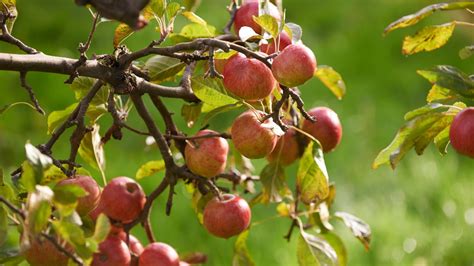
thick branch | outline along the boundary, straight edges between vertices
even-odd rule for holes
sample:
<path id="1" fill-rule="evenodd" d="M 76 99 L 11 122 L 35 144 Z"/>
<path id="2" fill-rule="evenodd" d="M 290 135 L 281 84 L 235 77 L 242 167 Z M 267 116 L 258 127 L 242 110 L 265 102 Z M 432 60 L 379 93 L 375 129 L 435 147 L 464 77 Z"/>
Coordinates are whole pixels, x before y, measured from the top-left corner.
<path id="1" fill-rule="evenodd" d="M 70 75 L 74 73 L 75 69 L 74 65 L 77 60 L 71 58 L 51 56 L 43 54 L 25 55 L 0 53 L 0 70 L 24 72 L 34 71 Z M 80 76 L 90 77 L 100 79 L 113 86 L 123 84 L 121 72 L 116 69 L 100 64 L 98 60 L 88 60 L 76 70 Z M 187 89 L 181 86 L 177 87 L 170 87 L 154 84 L 132 74 L 131 74 L 136 80 L 137 86 L 137 90 L 155 95 L 172 98 L 179 98 L 188 101 L 198 101 L 194 94 Z"/>

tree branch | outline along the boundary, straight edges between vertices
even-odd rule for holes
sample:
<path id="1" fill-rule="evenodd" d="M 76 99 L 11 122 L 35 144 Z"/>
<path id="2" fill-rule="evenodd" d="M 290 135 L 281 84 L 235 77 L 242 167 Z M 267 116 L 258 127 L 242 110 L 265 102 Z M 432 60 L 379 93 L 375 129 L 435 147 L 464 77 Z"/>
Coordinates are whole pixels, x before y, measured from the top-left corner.
<path id="1" fill-rule="evenodd" d="M 39 53 L 37 50 L 23 43 L 23 42 L 11 35 L 7 27 L 7 20 L 15 17 L 12 14 L 4 13 L 0 11 L 0 25 L 2 33 L 0 36 L 0 41 L 6 42 L 16 46 L 21 50 L 29 54 L 35 54 Z"/>
<path id="2" fill-rule="evenodd" d="M 31 101 L 35 107 L 35 108 L 41 115 L 45 115 L 45 112 L 41 107 L 33 91 L 32 87 L 27 84 L 26 79 L 26 72 L 20 72 L 20 82 L 22 87 L 26 89 L 29 95 Z"/>

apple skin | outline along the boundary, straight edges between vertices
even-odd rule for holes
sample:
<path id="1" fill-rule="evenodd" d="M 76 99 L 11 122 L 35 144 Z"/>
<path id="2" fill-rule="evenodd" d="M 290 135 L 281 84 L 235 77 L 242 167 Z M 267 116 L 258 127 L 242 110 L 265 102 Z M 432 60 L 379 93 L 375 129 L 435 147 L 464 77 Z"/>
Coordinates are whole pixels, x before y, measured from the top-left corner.
<path id="1" fill-rule="evenodd" d="M 272 71 L 274 76 L 278 82 L 288 87 L 293 87 L 301 85 L 313 77 L 317 68 L 317 64 L 315 55 L 309 48 L 302 44 L 291 44 L 281 51 L 279 55 L 274 58 L 272 65 Z"/>
<path id="2" fill-rule="evenodd" d="M 204 210 L 203 223 L 208 232 L 215 236 L 226 239 L 239 234 L 246 230 L 250 224 L 251 216 L 251 211 L 247 202 L 238 196 L 231 194 L 224 194 L 221 201 L 216 197 L 208 202 Z"/>
<path id="3" fill-rule="evenodd" d="M 239 53 L 229 58 L 224 67 L 223 75 L 224 77 L 223 81 L 226 89 L 233 94 L 247 101 L 255 101 L 260 100 L 270 95 L 277 84 L 270 69 L 262 62 L 254 58 L 246 58 L 243 54 Z"/>
<path id="4" fill-rule="evenodd" d="M 117 236 L 108 236 L 104 241 L 99 244 L 99 253 L 94 253 L 92 262 L 90 266 L 129 266 L 131 259 L 130 251 L 124 241 L 123 241 Z"/>
<path id="5" fill-rule="evenodd" d="M 84 189 L 87 193 L 89 194 L 85 196 L 78 199 L 78 204 L 76 210 L 80 216 L 86 215 L 91 211 L 96 208 L 100 198 L 101 193 L 100 188 L 96 181 L 90 176 L 78 175 L 73 178 L 67 179 L 61 180 L 63 181 L 58 182 L 56 186 L 71 185 L 77 185 Z"/>
<path id="6" fill-rule="evenodd" d="M 452 122 L 449 135 L 451 144 L 454 149 L 460 154 L 465 155 L 469 157 L 474 158 L 474 107 L 470 107 L 463 110 L 456 115 Z"/>
<path id="7" fill-rule="evenodd" d="M 209 138 L 195 139 L 190 143 L 188 142 L 185 148 L 185 158 L 186 164 L 191 171 L 195 174 L 209 178 L 213 177 L 221 173 L 225 170 L 229 146 L 226 140 L 220 137 Z M 199 136 L 211 134 L 219 134 L 212 130 L 201 130 L 195 136 Z"/>
<path id="8" fill-rule="evenodd" d="M 256 33 L 261 34 L 263 29 L 253 20 L 253 16 L 258 17 L 259 15 L 258 1 L 247 1 L 235 12 L 234 27 L 234 32 L 238 35 L 241 27 L 246 26 L 251 27 Z M 275 18 L 279 21 L 281 20 L 281 16 L 279 11 L 277 7 L 273 4 L 269 2 L 268 10 L 270 15 Z"/>
<path id="9" fill-rule="evenodd" d="M 285 133 L 282 137 L 280 137 L 273 151 L 266 157 L 269 162 L 277 162 L 282 165 L 286 166 L 291 164 L 300 157 L 300 151 L 299 144 L 296 138 L 296 133 L 294 129 L 290 128 Z"/>
<path id="10" fill-rule="evenodd" d="M 280 36 L 279 45 L 279 50 L 277 51 L 281 51 L 288 46 L 292 44 L 292 41 L 289 35 L 284 31 L 282 31 L 279 36 Z M 271 42 L 267 44 L 264 44 L 260 45 L 260 51 L 269 55 L 273 54 L 273 53 L 277 52 L 275 43 L 272 39 Z"/>
<path id="11" fill-rule="evenodd" d="M 129 244 L 128 246 L 130 251 L 134 253 L 134 254 L 138 256 L 143 252 L 144 248 L 140 241 L 134 236 L 130 234 L 129 237 Z M 117 235 L 125 244 L 127 240 L 127 234 L 122 230 Z"/>
<path id="12" fill-rule="evenodd" d="M 146 197 L 140 185 L 132 179 L 127 177 L 116 177 L 109 182 L 104 188 L 102 194 L 99 204 L 102 209 L 103 207 L 103 213 L 112 219 L 124 223 L 130 222 L 138 217 L 144 206 L 146 201 Z"/>
<path id="13" fill-rule="evenodd" d="M 265 117 L 265 113 L 257 110 L 249 110 L 237 117 L 233 123 L 231 130 L 232 140 L 236 149 L 243 155 L 248 158 L 253 159 L 262 158 L 271 153 L 277 143 L 278 137 L 271 129 L 264 127 L 272 122 L 268 119 L 263 123 L 259 120 Z"/>
<path id="14" fill-rule="evenodd" d="M 308 111 L 309 114 L 316 118 L 316 122 L 312 123 L 312 122 L 306 119 L 303 123 L 303 130 L 311 135 L 317 139 L 321 144 L 324 152 L 327 153 L 331 151 L 337 147 L 341 140 L 342 136 L 342 127 L 339 119 L 337 114 L 331 109 L 326 107 L 317 107 Z"/>
<path id="15" fill-rule="evenodd" d="M 30 248 L 23 253 L 26 260 L 31 266 L 49 266 L 53 265 L 58 266 L 67 266 L 68 264 L 69 257 L 68 257 L 57 249 L 49 240 L 45 239 L 40 239 L 36 238 L 31 240 L 31 244 Z M 70 251 L 73 249 L 69 247 L 65 247 Z"/>
<path id="16" fill-rule="evenodd" d="M 150 244 L 146 247 L 142 253 L 139 258 L 139 266 L 179 266 L 180 264 L 179 256 L 178 255 L 174 248 L 164 243 L 156 242 Z"/>

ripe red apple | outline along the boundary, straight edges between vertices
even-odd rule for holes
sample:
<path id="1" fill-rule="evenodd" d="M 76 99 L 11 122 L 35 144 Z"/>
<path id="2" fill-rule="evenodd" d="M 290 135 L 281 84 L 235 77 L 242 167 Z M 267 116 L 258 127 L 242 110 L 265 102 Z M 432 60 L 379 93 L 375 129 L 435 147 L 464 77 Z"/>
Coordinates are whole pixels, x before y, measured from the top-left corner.
<path id="1" fill-rule="evenodd" d="M 299 144 L 296 138 L 296 134 L 295 130 L 290 128 L 285 133 L 278 141 L 274 149 L 267 157 L 269 162 L 273 162 L 277 161 L 283 165 L 289 165 L 299 158 L 300 155 Z"/>
<path id="2" fill-rule="evenodd" d="M 278 51 L 282 51 L 283 49 L 292 44 L 292 41 L 289 35 L 284 31 L 282 31 L 279 36 L 279 47 Z M 277 49 L 276 44 L 272 39 L 271 42 L 267 44 L 264 44 L 260 45 L 260 51 L 265 53 L 269 55 L 273 54 L 273 53 L 277 52 Z"/>
<path id="3" fill-rule="evenodd" d="M 258 17 L 259 15 L 259 5 L 258 1 L 246 1 L 237 11 L 235 14 L 234 25 L 235 34 L 239 34 L 240 27 L 246 26 L 251 27 L 256 33 L 261 34 L 263 29 L 253 20 L 253 16 Z M 268 9 L 268 14 L 274 17 L 280 21 L 281 17 L 280 13 L 277 7 L 273 4 L 269 2 Z"/>
<path id="4" fill-rule="evenodd" d="M 226 239 L 239 234 L 248 228 L 251 218 L 251 211 L 247 202 L 238 196 L 230 194 L 223 194 L 221 200 L 217 197 L 209 201 L 206 205 L 204 212 L 203 223 L 206 229 L 212 234 L 218 237 L 225 238 Z"/>
<path id="5" fill-rule="evenodd" d="M 463 110 L 456 115 L 451 125 L 450 132 L 450 139 L 452 147 L 459 153 L 470 157 L 474 158 L 474 107 L 470 107 Z"/>
<path id="6" fill-rule="evenodd" d="M 198 175 L 210 178 L 222 173 L 225 169 L 229 147 L 227 142 L 224 138 L 218 137 L 214 137 L 210 138 L 206 138 L 196 139 L 187 143 L 185 150 L 185 156 L 186 164 L 193 173 Z M 219 134 L 212 130 L 202 130 L 197 133 L 196 136 L 201 136 L 211 134 Z"/>
<path id="7" fill-rule="evenodd" d="M 180 262 L 179 257 L 176 251 L 172 247 L 167 244 L 163 243 L 156 242 L 150 244 L 146 247 L 142 253 L 139 258 L 139 266 L 179 266 Z"/>
<path id="8" fill-rule="evenodd" d="M 72 178 L 63 180 L 58 182 L 57 186 L 70 185 L 77 185 L 84 189 L 87 193 L 87 195 L 78 199 L 78 204 L 76 210 L 80 216 L 86 215 L 96 207 L 99 201 L 100 197 L 100 188 L 96 181 L 90 176 L 79 175 Z"/>
<path id="9" fill-rule="evenodd" d="M 303 124 L 303 130 L 311 135 L 316 138 L 320 142 L 325 153 L 332 151 L 340 143 L 342 136 L 342 127 L 338 115 L 334 111 L 329 108 L 325 107 L 316 107 L 307 112 L 317 119 L 313 124 L 310 120 L 305 120 Z"/>
<path id="10" fill-rule="evenodd" d="M 105 186 L 99 203 L 103 209 L 103 213 L 107 215 L 109 218 L 126 223 L 131 221 L 138 217 L 144 206 L 146 201 L 145 195 L 140 185 L 132 179 L 127 177 L 117 177 L 113 179 Z"/>
<path id="11" fill-rule="evenodd" d="M 275 146 L 278 139 L 278 137 L 269 127 L 272 123 L 270 119 L 265 120 L 262 124 L 261 120 L 265 117 L 265 113 L 255 110 L 249 110 L 237 117 L 233 123 L 231 130 L 232 140 L 236 149 L 245 157 L 253 159 L 262 158 L 271 153 Z"/>
<path id="12" fill-rule="evenodd" d="M 65 254 L 61 252 L 47 239 L 43 239 L 35 238 L 30 241 L 31 247 L 23 253 L 23 254 L 27 262 L 32 266 L 48 266 L 52 265 L 63 266 L 67 266 L 69 258 Z M 71 251 L 71 247 L 67 247 L 68 250 Z"/>
<path id="13" fill-rule="evenodd" d="M 143 252 L 144 248 L 140 241 L 134 236 L 130 234 L 129 237 L 129 242 L 128 246 L 131 252 L 138 256 Z M 122 230 L 118 235 L 119 238 L 126 243 L 127 241 L 127 234 Z"/>
<path id="14" fill-rule="evenodd" d="M 106 240 L 105 240 L 99 244 L 99 253 L 94 253 L 92 262 L 90 266 L 129 266 L 131 261 L 131 257 L 130 252 L 126 244 L 117 236 L 108 236 Z"/>
<path id="15" fill-rule="evenodd" d="M 277 85 L 270 69 L 262 62 L 253 58 L 248 58 L 239 53 L 229 58 L 224 67 L 224 73 L 223 71 L 224 80 L 223 80 L 225 88 L 233 94 L 245 100 L 252 101 L 260 100 L 270 95 L 272 91 Z"/>
<path id="16" fill-rule="evenodd" d="M 274 76 L 278 82 L 288 87 L 293 87 L 301 85 L 313 77 L 317 67 L 316 59 L 314 53 L 309 48 L 302 44 L 291 44 L 284 49 L 279 55 L 274 58 L 272 66 L 272 71 Z"/>

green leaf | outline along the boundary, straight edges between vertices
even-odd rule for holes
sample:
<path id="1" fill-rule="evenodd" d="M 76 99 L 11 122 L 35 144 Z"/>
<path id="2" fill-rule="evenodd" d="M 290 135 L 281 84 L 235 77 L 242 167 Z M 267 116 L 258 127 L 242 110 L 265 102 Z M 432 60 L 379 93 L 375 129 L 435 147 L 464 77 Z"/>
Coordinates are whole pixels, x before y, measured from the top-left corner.
<path id="1" fill-rule="evenodd" d="M 51 214 L 51 202 L 54 195 L 53 191 L 49 187 L 37 185 L 35 191 L 29 194 L 27 204 L 27 215 L 25 223 L 28 225 L 28 233 L 36 234 L 40 232 L 45 228 L 48 223 L 49 218 Z"/>
<path id="2" fill-rule="evenodd" d="M 75 109 L 77 107 L 77 103 L 74 103 L 66 108 L 66 109 L 58 111 L 54 111 L 50 113 L 47 120 L 48 126 L 48 132 L 47 132 L 49 135 L 53 133 L 56 128 L 66 121 L 71 114 Z"/>
<path id="3" fill-rule="evenodd" d="M 250 253 L 246 243 L 248 237 L 249 231 L 250 230 L 247 230 L 243 232 L 238 236 L 234 245 L 234 253 L 232 262 L 232 266 L 253 266 L 256 264 L 255 263 L 250 255 Z"/>
<path id="4" fill-rule="evenodd" d="M 430 70 L 418 70 L 417 73 L 426 79 L 431 83 L 440 87 L 451 90 L 465 97 L 474 98 L 474 80 L 471 80 L 469 76 L 458 69 L 452 66 L 444 65 L 439 65 Z"/>
<path id="5" fill-rule="evenodd" d="M 301 266 L 321 266 L 325 265 L 334 266 L 339 265 L 336 252 L 325 240 L 314 235 L 309 234 L 301 231 L 297 244 L 297 254 L 298 264 Z"/>
<path id="6" fill-rule="evenodd" d="M 87 77 L 79 77 L 75 79 L 71 85 L 70 85 L 75 95 L 76 100 L 80 100 L 86 96 L 97 81 L 96 79 Z M 99 105 L 107 103 L 110 89 L 108 85 L 103 85 L 99 90 L 92 100 L 90 104 L 93 105 Z"/>
<path id="7" fill-rule="evenodd" d="M 350 229 L 354 236 L 360 240 L 366 249 L 368 251 L 369 247 L 371 239 L 371 230 L 369 225 L 359 218 L 351 214 L 344 212 L 336 212 L 334 216 L 342 220 L 346 226 Z"/>
<path id="8" fill-rule="evenodd" d="M 395 169 L 398 163 L 411 148 L 415 145 L 417 138 L 427 130 L 437 121 L 443 116 L 443 114 L 437 113 L 428 113 L 428 114 L 416 117 L 412 120 L 408 121 L 405 125 L 400 128 L 392 142 L 392 143 L 379 153 L 372 165 L 374 169 L 379 167 L 381 165 L 390 163 L 392 169 Z"/>
<path id="9" fill-rule="evenodd" d="M 346 266 L 347 264 L 348 258 L 347 251 L 345 247 L 343 242 L 339 236 L 331 232 L 327 232 L 321 235 L 321 237 L 329 243 L 336 252 L 339 265 L 340 266 Z"/>
<path id="10" fill-rule="evenodd" d="M 407 121 L 411 120 L 422 115 L 424 115 L 428 113 L 439 111 L 446 108 L 447 107 L 439 103 L 431 103 L 433 104 L 428 104 L 424 106 L 408 112 L 408 113 L 405 114 L 404 119 Z"/>
<path id="11" fill-rule="evenodd" d="M 201 3 L 201 0 L 184 0 L 184 5 L 186 9 L 186 10 L 190 11 L 194 11 L 198 8 Z"/>
<path id="12" fill-rule="evenodd" d="M 449 126 L 436 135 L 436 136 L 434 139 L 435 146 L 439 149 L 438 150 L 442 155 L 447 154 L 447 151 L 450 140 L 449 136 L 450 130 L 450 126 Z"/>
<path id="13" fill-rule="evenodd" d="M 87 192 L 81 187 L 77 185 L 71 184 L 66 185 L 56 186 L 53 188 L 54 193 L 54 197 L 53 199 L 55 207 L 57 208 L 62 217 L 71 216 L 75 210 L 79 198 L 87 195 Z"/>
<path id="14" fill-rule="evenodd" d="M 175 20 L 174 19 L 180 12 L 182 10 L 180 4 L 175 2 L 171 2 L 173 3 L 170 3 L 166 6 L 165 13 L 169 21 Z"/>
<path id="15" fill-rule="evenodd" d="M 316 76 L 340 101 L 346 92 L 346 86 L 343 80 L 341 75 L 332 68 L 333 67 L 322 65 L 324 66 L 318 66 L 318 68 L 315 73 L 315 77 Z"/>
<path id="16" fill-rule="evenodd" d="M 67 242 L 72 245 L 76 253 L 82 258 L 88 258 L 92 256 L 93 250 L 89 249 L 90 246 L 86 240 L 84 233 L 80 226 L 74 223 L 64 220 L 54 221 L 52 223 L 55 231 L 61 239 L 63 239 Z"/>
<path id="17" fill-rule="evenodd" d="M 276 18 L 270 15 L 266 14 L 256 17 L 254 15 L 253 20 L 259 25 L 274 38 L 277 38 L 280 32 L 279 30 L 279 26 L 278 22 Z"/>
<path id="18" fill-rule="evenodd" d="M 283 168 L 279 165 L 275 163 L 270 163 L 264 168 L 260 174 L 260 179 L 262 183 L 263 203 L 276 202 L 281 202 L 285 197 L 291 199 L 292 199 L 292 193 L 288 186 L 286 182 L 286 177 Z"/>
<path id="19" fill-rule="evenodd" d="M 210 200 L 214 198 L 214 197 L 213 193 L 207 193 L 206 195 L 202 195 L 199 191 L 198 189 L 194 189 L 192 196 L 192 201 L 191 201 L 193 209 L 195 212 L 200 223 L 203 224 L 203 212 L 205 207 Z"/>
<path id="20" fill-rule="evenodd" d="M 188 19 L 191 22 L 199 24 L 205 26 L 207 25 L 207 22 L 203 19 L 194 13 L 195 12 L 186 11 L 181 14 Z"/>
<path id="21" fill-rule="evenodd" d="M 198 119 L 201 113 L 202 103 L 193 103 L 191 104 L 183 104 L 181 111 L 182 116 L 185 120 L 189 128 L 193 127 L 193 126 Z"/>
<path id="22" fill-rule="evenodd" d="M 436 11 L 441 10 L 446 10 L 463 9 L 467 8 L 474 7 L 474 2 L 455 2 L 451 3 L 440 3 L 431 5 L 424 8 L 413 14 L 407 15 L 401 18 L 387 26 L 384 31 L 384 35 L 396 29 L 400 28 L 404 28 L 415 24 L 432 14 Z"/>
<path id="23" fill-rule="evenodd" d="M 165 170 L 165 162 L 162 160 L 157 160 L 155 161 L 150 161 L 142 165 L 139 169 L 136 174 L 136 179 L 139 180 L 145 178 L 143 177 L 148 177 L 153 175 L 161 171 Z"/>
<path id="24" fill-rule="evenodd" d="M 15 266 L 20 265 L 24 258 L 18 249 L 10 249 L 4 250 L 6 249 L 0 249 L 0 265 L 11 266 Z"/>
<path id="25" fill-rule="evenodd" d="M 147 60 L 145 64 L 144 70 L 147 71 L 152 82 L 158 83 L 172 79 L 174 79 L 176 75 L 180 72 L 185 68 L 186 64 L 182 62 L 178 59 L 160 55 L 156 55 Z"/>
<path id="26" fill-rule="evenodd" d="M 171 40 L 176 43 L 184 42 L 199 38 L 208 38 L 215 37 L 217 33 L 217 31 L 215 27 L 210 25 L 203 25 L 195 23 L 191 23 L 184 26 L 178 34 L 174 33 L 170 35 Z"/>
<path id="27" fill-rule="evenodd" d="M 145 13 L 148 9 L 157 16 L 160 17 L 162 17 L 165 11 L 166 4 L 166 0 L 151 0 L 147 7 L 145 9 Z"/>
<path id="28" fill-rule="evenodd" d="M 97 243 L 101 243 L 102 241 L 106 239 L 110 231 L 111 225 L 108 218 L 105 214 L 101 213 L 97 218 L 94 233 L 93 238 Z"/>
<path id="29" fill-rule="evenodd" d="M 455 92 L 451 90 L 441 87 L 435 84 L 432 87 L 428 93 L 426 99 L 427 102 L 430 103 L 437 102 L 441 102 L 446 104 L 448 103 L 452 103 L 458 100 L 461 96 Z"/>
<path id="30" fill-rule="evenodd" d="M 0 195 L 3 197 L 7 200 L 11 202 L 14 200 L 15 196 L 14 190 L 13 189 L 10 184 L 6 183 L 4 179 L 3 173 L 3 169 L 1 167 L 0 170 Z"/>
<path id="31" fill-rule="evenodd" d="M 459 57 L 464 60 L 468 58 L 474 54 L 474 45 L 470 45 L 463 48 L 459 51 Z"/>
<path id="32" fill-rule="evenodd" d="M 243 105 L 239 102 L 240 103 L 231 104 L 218 107 L 209 111 L 203 106 L 202 110 L 207 112 L 207 114 L 205 115 L 201 124 L 203 125 L 207 125 L 211 119 L 215 117 L 217 115 L 226 112 L 239 108 Z"/>
<path id="33" fill-rule="evenodd" d="M 318 142 L 311 142 L 306 148 L 302 157 L 300 160 L 297 175 L 297 187 L 303 202 L 308 204 L 313 202 L 317 204 L 329 196 L 329 186 L 328 181 L 329 179 L 321 147 Z"/>
<path id="34" fill-rule="evenodd" d="M 228 94 L 225 89 L 223 83 L 221 79 L 206 79 L 201 76 L 197 76 L 192 78 L 192 88 L 196 96 L 204 103 L 214 108 L 212 109 L 227 105 L 236 104 L 239 100 Z"/>
<path id="35" fill-rule="evenodd" d="M 80 156 L 91 166 L 100 171 L 104 177 L 105 165 L 105 156 L 103 148 L 103 144 L 101 141 L 101 137 L 99 132 L 100 128 L 99 124 L 94 124 L 91 132 L 86 133 L 82 141 L 78 151 Z"/>
<path id="36" fill-rule="evenodd" d="M 406 55 L 409 55 L 424 51 L 431 51 L 439 48 L 446 44 L 450 38 L 453 32 L 456 25 L 454 21 L 443 25 L 428 26 L 422 29 L 412 36 L 406 36 L 403 42 L 402 53 Z"/>
<path id="37" fill-rule="evenodd" d="M 8 13 L 12 16 L 7 20 L 6 25 L 9 32 L 11 33 L 13 29 L 14 24 L 18 15 L 18 13 L 16 7 L 16 0 L 0 0 L 0 11 L 5 14 Z"/>
<path id="38" fill-rule="evenodd" d="M 415 145 L 415 150 L 418 155 L 422 155 L 424 151 L 427 147 L 434 139 L 437 135 L 445 129 L 450 126 L 454 118 L 454 116 L 444 116 L 433 124 L 432 126 L 417 138 Z"/>

